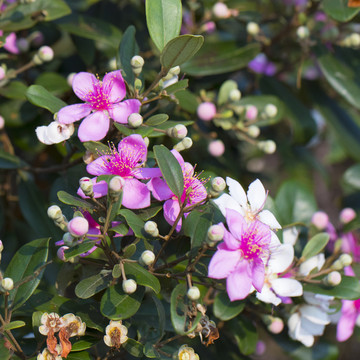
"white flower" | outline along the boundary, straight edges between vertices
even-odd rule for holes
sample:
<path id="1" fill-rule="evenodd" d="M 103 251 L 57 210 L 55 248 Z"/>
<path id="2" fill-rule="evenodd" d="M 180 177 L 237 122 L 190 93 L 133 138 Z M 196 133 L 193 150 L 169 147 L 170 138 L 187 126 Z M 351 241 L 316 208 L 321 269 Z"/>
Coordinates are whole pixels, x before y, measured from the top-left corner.
<path id="1" fill-rule="evenodd" d="M 43 126 L 37 127 L 35 131 L 39 141 L 47 145 L 51 145 L 57 143 L 59 143 L 68 139 L 69 139 L 74 132 L 74 124 L 61 124 L 57 121 L 53 121 L 47 126 Z"/>
<path id="2" fill-rule="evenodd" d="M 64 315 L 61 319 L 63 323 L 63 328 L 65 328 L 68 337 L 79 336 L 83 336 L 85 333 L 86 328 L 86 324 L 82 321 L 80 317 L 75 315 L 71 313 L 67 313 L 69 314 Z"/>
<path id="3" fill-rule="evenodd" d="M 322 253 L 319 254 L 310 258 L 302 263 L 299 268 L 299 274 L 305 276 L 309 275 L 312 270 L 316 268 L 317 268 L 318 271 L 322 268 L 325 262 L 325 255 Z"/>
<path id="4" fill-rule="evenodd" d="M 268 210 L 263 210 L 267 197 L 267 193 L 259 178 L 250 184 L 246 195 L 242 186 L 235 180 L 227 176 L 226 180 L 229 190 L 230 195 L 226 194 L 221 195 L 221 196 L 213 201 L 217 205 L 224 216 L 226 215 L 226 209 L 232 209 L 240 213 L 244 217 L 247 222 L 258 220 L 269 226 L 272 229 L 280 229 L 281 227 L 273 214 Z"/>
<path id="5" fill-rule="evenodd" d="M 297 240 L 299 234 L 299 230 L 294 226 L 289 228 L 283 229 L 283 243 L 286 244 L 290 244 L 293 246 L 294 246 Z"/>
<path id="6" fill-rule="evenodd" d="M 303 289 L 301 283 L 295 279 L 287 278 L 279 278 L 278 274 L 283 272 L 292 264 L 294 256 L 294 250 L 291 244 L 281 244 L 276 250 L 271 253 L 267 266 L 265 276 L 265 281 L 261 292 L 257 292 L 256 296 L 260 300 L 266 303 L 271 303 L 276 306 L 281 303 L 281 297 L 290 297 L 301 296 L 303 293 Z"/>
<path id="7" fill-rule="evenodd" d="M 46 336 L 49 332 L 51 330 L 55 333 L 59 331 L 63 324 L 58 314 L 54 312 L 49 314 L 45 312 L 42 316 L 41 319 L 41 324 L 43 324 L 39 326 L 39 331 L 41 334 Z"/>
<path id="8" fill-rule="evenodd" d="M 336 310 L 337 309 L 331 310 L 330 307 L 331 303 L 334 298 L 335 297 L 331 296 L 319 294 L 308 292 L 304 292 L 304 298 L 307 303 L 320 307 L 323 311 L 328 312 Z"/>
<path id="9" fill-rule="evenodd" d="M 106 328 L 106 334 L 104 337 L 104 341 L 107 346 L 119 348 L 122 344 L 128 340 L 127 333 L 128 333 L 128 329 L 123 325 L 121 320 L 119 321 L 115 321 L 111 320 L 109 324 Z"/>

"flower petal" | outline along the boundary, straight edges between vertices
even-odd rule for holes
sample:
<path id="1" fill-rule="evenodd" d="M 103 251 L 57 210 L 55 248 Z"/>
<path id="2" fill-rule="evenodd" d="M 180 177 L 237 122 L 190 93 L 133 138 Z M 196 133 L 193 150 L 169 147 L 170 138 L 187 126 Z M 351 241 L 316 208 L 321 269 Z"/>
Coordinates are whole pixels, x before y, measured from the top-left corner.
<path id="1" fill-rule="evenodd" d="M 178 161 L 181 167 L 183 167 L 185 163 L 183 158 L 180 153 L 176 150 L 171 150 L 171 152 Z"/>
<path id="2" fill-rule="evenodd" d="M 88 94 L 94 92 L 95 88 L 95 86 L 99 85 L 99 81 L 93 74 L 85 72 L 79 72 L 74 76 L 72 84 L 73 90 L 77 97 L 84 101 L 87 101 Z"/>
<path id="3" fill-rule="evenodd" d="M 277 295 L 281 296 L 282 297 L 290 297 L 301 296 L 303 293 L 303 289 L 302 284 L 298 281 L 294 279 L 284 278 L 279 278 L 272 281 L 271 286 Z"/>
<path id="4" fill-rule="evenodd" d="M 35 130 L 38 140 L 44 144 L 48 145 L 52 145 L 54 143 L 48 138 L 47 133 L 48 127 L 46 126 L 40 126 L 35 129 Z"/>
<path id="5" fill-rule="evenodd" d="M 97 111 L 86 117 L 82 122 L 78 130 L 78 135 L 79 139 L 83 142 L 88 141 L 99 141 L 105 137 L 109 129 L 109 118 L 105 113 L 101 111 Z"/>
<path id="6" fill-rule="evenodd" d="M 74 105 L 69 105 L 64 107 L 60 109 L 57 115 L 57 121 L 63 124 L 69 124 L 79 120 L 89 115 L 91 111 L 91 109 L 90 105 L 86 104 L 72 104 Z"/>
<path id="7" fill-rule="evenodd" d="M 227 176 L 226 181 L 226 182 L 229 188 L 229 192 L 231 197 L 235 200 L 236 200 L 238 204 L 244 208 L 246 208 L 248 202 L 247 197 L 245 191 L 239 182 Z"/>
<path id="8" fill-rule="evenodd" d="M 139 100 L 135 99 L 130 99 L 124 101 L 120 103 L 115 104 L 108 110 L 110 116 L 115 122 L 123 124 L 127 124 L 128 122 L 128 117 L 133 113 L 139 113 L 140 108 L 141 104 Z"/>
<path id="9" fill-rule="evenodd" d="M 240 241 L 235 238 L 231 233 L 227 231 L 222 223 L 219 225 L 222 226 L 224 229 L 224 235 L 223 239 L 225 244 L 228 249 L 233 250 L 238 250 L 240 247 Z"/>
<path id="10" fill-rule="evenodd" d="M 261 292 L 257 292 L 256 295 L 257 298 L 261 301 L 267 303 L 271 303 L 276 306 L 277 306 L 281 303 L 281 299 L 277 297 L 273 291 L 271 290 L 267 284 L 264 284 L 264 285 L 261 290 Z"/>
<path id="11" fill-rule="evenodd" d="M 301 306 L 300 311 L 302 316 L 315 324 L 324 325 L 329 324 L 330 321 L 328 316 L 327 313 L 318 307 L 311 305 L 305 305 Z"/>
<path id="12" fill-rule="evenodd" d="M 164 180 L 157 177 L 150 180 L 147 184 L 148 189 L 151 190 L 151 191 L 153 195 L 157 200 L 161 201 L 169 199 L 174 195 L 173 193 Z"/>
<path id="13" fill-rule="evenodd" d="M 244 210 L 234 198 L 227 194 L 222 194 L 221 196 L 213 200 L 212 200 L 220 210 L 224 217 L 226 216 L 226 209 L 232 209 L 244 216 L 245 213 Z"/>
<path id="14" fill-rule="evenodd" d="M 294 256 L 294 250 L 292 245 L 288 244 L 281 244 L 281 245 L 277 247 L 278 248 L 271 253 L 271 254 L 267 265 L 271 273 L 280 273 L 286 270 L 291 264 L 293 260 Z"/>
<path id="15" fill-rule="evenodd" d="M 268 210 L 262 210 L 258 215 L 258 219 L 262 222 L 267 225 L 272 229 L 281 229 L 281 225 L 279 223 L 276 219 L 274 215 Z"/>
<path id="16" fill-rule="evenodd" d="M 47 138 L 53 143 L 59 143 L 66 140 L 70 138 L 74 131 L 74 127 L 73 124 L 65 125 L 67 124 L 61 124 L 57 121 L 52 121 L 54 122 L 50 123 L 47 129 Z"/>
<path id="17" fill-rule="evenodd" d="M 222 249 L 218 249 L 212 257 L 209 264 L 208 271 L 208 275 L 210 278 L 221 279 L 228 277 L 236 268 L 238 264 L 241 259 L 241 253 L 238 251 L 230 251 Z"/>
<path id="18" fill-rule="evenodd" d="M 241 261 L 237 267 L 235 271 L 234 271 L 228 276 L 226 284 L 227 292 L 231 301 L 240 300 L 244 299 L 250 292 L 252 284 L 252 278 L 251 278 L 249 265 L 247 261 Z"/>
<path id="19" fill-rule="evenodd" d="M 170 199 L 166 201 L 165 202 L 163 206 L 164 216 L 164 217 L 167 222 L 171 225 L 173 225 L 180 211 L 180 207 L 178 201 L 176 200 Z M 182 224 L 182 220 L 181 218 L 176 227 L 176 231 L 179 232 L 181 229 Z"/>
<path id="20" fill-rule="evenodd" d="M 128 136 L 118 143 L 118 149 L 119 155 L 121 152 L 122 158 L 127 158 L 132 161 L 129 162 L 133 164 L 133 160 L 137 162 L 142 163 L 146 161 L 147 155 L 147 147 L 145 142 L 141 135 L 137 134 L 132 135 Z"/>
<path id="21" fill-rule="evenodd" d="M 249 186 L 247 194 L 247 196 L 251 209 L 252 213 L 258 213 L 264 206 L 266 199 L 266 193 L 265 189 L 263 185 L 259 179 L 254 180 Z"/>
<path id="22" fill-rule="evenodd" d="M 353 333 L 356 321 L 356 319 L 358 315 L 356 311 L 352 312 L 344 314 L 342 314 L 340 319 L 337 325 L 337 332 L 336 336 L 337 340 L 341 342 L 345 341 L 350 338 Z"/>
<path id="23" fill-rule="evenodd" d="M 125 179 L 125 184 L 123 192 L 123 197 L 122 204 L 126 207 L 132 209 L 141 209 L 150 206 L 150 192 L 145 184 L 141 183 L 138 179 Z"/>
<path id="24" fill-rule="evenodd" d="M 126 88 L 125 83 L 121 74 L 121 70 L 117 70 L 106 74 L 103 79 L 103 91 L 106 96 L 107 94 L 108 100 L 109 98 L 110 103 L 115 103 L 119 102 L 125 97 L 126 93 Z"/>
<path id="25" fill-rule="evenodd" d="M 105 155 L 96 159 L 89 164 L 87 165 L 86 169 L 89 174 L 100 176 L 98 175 L 112 175 L 112 172 L 109 171 L 108 167 L 104 166 L 107 162 L 112 160 L 112 156 L 110 155 Z"/>
<path id="26" fill-rule="evenodd" d="M 162 176 L 161 170 L 158 168 L 139 168 L 136 173 L 136 175 L 135 175 L 137 179 L 147 179 L 156 178 Z"/>
<path id="27" fill-rule="evenodd" d="M 242 215 L 234 210 L 230 209 L 226 209 L 226 221 L 228 225 L 230 231 L 235 238 L 240 240 L 244 234 L 244 232 L 247 228 L 247 225 L 245 220 Z"/>
<path id="28" fill-rule="evenodd" d="M 264 284 L 265 272 L 265 268 L 264 264 L 261 259 L 254 259 L 250 265 L 252 273 L 252 284 L 255 288 L 256 290 L 261 292 L 261 290 Z"/>

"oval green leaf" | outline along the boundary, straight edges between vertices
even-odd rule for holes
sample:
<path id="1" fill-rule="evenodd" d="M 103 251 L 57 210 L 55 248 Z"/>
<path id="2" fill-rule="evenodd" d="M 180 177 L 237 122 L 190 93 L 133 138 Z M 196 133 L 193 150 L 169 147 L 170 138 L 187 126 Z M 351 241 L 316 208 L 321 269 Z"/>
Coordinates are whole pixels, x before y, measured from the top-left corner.
<path id="1" fill-rule="evenodd" d="M 214 310 L 214 315 L 221 320 L 226 321 L 230 320 L 235 317 L 242 312 L 245 306 L 245 302 L 239 301 L 235 301 L 231 302 L 226 292 L 220 292 L 215 298 L 213 310 Z"/>
<path id="2" fill-rule="evenodd" d="M 301 258 L 304 260 L 311 258 L 311 257 L 316 255 L 322 251 L 325 247 L 329 241 L 330 237 L 328 233 L 319 233 L 310 239 L 304 248 L 302 254 Z"/>
<path id="3" fill-rule="evenodd" d="M 79 198 L 76 197 L 64 191 L 59 191 L 57 194 L 59 200 L 65 204 L 74 206 L 79 207 L 85 209 L 91 213 L 93 212 L 94 206 L 86 201 L 86 200 Z"/>
<path id="4" fill-rule="evenodd" d="M 144 345 L 137 341 L 131 338 L 127 338 L 129 339 L 122 345 L 129 354 L 135 357 L 142 357 L 143 355 L 143 351 Z"/>
<path id="5" fill-rule="evenodd" d="M 27 324 L 23 321 L 12 321 L 12 322 L 5 324 L 3 328 L 5 330 L 10 330 L 22 327 L 26 325 Z"/>
<path id="6" fill-rule="evenodd" d="M 158 294 L 160 292 L 161 288 L 159 280 L 153 275 L 151 274 L 144 268 L 140 265 L 136 263 L 131 263 L 125 262 L 124 265 L 126 276 L 135 280 L 137 284 L 149 287 L 154 290 L 154 292 Z"/>
<path id="7" fill-rule="evenodd" d="M 343 177 L 344 182 L 348 185 L 355 189 L 360 189 L 360 164 L 356 164 L 347 169 L 344 174 Z"/>
<path id="8" fill-rule="evenodd" d="M 330 16 L 337 21 L 346 22 L 352 19 L 360 11 L 360 7 L 348 7 L 348 0 L 324 0 L 322 4 L 323 4 L 324 12 L 325 10 L 326 14 Z"/>
<path id="9" fill-rule="evenodd" d="M 68 249 L 64 251 L 64 253 L 65 259 L 69 260 L 70 259 L 86 252 L 95 246 L 95 241 L 93 240 L 87 240 L 89 241 L 84 241 L 84 242 Z"/>
<path id="10" fill-rule="evenodd" d="M 208 211 L 204 212 L 196 211 L 192 211 L 186 218 L 184 222 L 184 233 L 191 238 L 191 248 L 202 246 L 201 245 L 205 242 L 207 238 L 207 233 L 209 228 L 212 224 L 212 220 L 213 218 L 212 214 Z"/>
<path id="11" fill-rule="evenodd" d="M 59 112 L 59 110 L 68 105 L 60 99 L 59 99 L 52 94 L 42 86 L 38 85 L 31 85 L 28 89 L 26 93 L 26 97 L 31 103 L 35 105 L 46 109 L 53 113 Z"/>
<path id="12" fill-rule="evenodd" d="M 105 271 L 105 272 L 97 274 L 85 279 L 81 280 L 77 285 L 75 289 L 75 293 L 79 298 L 86 299 L 91 297 L 95 294 L 107 288 L 112 280 L 112 271 Z"/>
<path id="13" fill-rule="evenodd" d="M 154 126 L 159 125 L 165 122 L 169 119 L 169 116 L 166 114 L 157 114 L 152 116 L 146 121 L 146 125 L 150 126 Z"/>

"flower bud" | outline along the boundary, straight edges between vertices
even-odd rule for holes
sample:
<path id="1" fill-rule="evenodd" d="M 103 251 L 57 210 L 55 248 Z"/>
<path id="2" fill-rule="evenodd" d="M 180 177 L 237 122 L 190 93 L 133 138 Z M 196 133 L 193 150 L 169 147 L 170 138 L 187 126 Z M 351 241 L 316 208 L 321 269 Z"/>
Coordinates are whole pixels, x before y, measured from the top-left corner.
<path id="1" fill-rule="evenodd" d="M 340 221 L 344 224 L 346 224 L 350 222 L 355 218 L 356 218 L 356 212 L 351 208 L 344 208 L 340 213 Z"/>
<path id="2" fill-rule="evenodd" d="M 308 36 L 309 38 L 310 33 L 309 29 L 305 26 L 301 26 L 297 29 L 296 33 L 298 37 L 298 38 L 303 39 L 307 38 Z"/>
<path id="3" fill-rule="evenodd" d="M 269 117 L 272 118 L 276 116 L 278 112 L 278 110 L 276 106 L 272 104 L 267 104 L 264 109 L 265 114 Z"/>
<path id="4" fill-rule="evenodd" d="M 67 232 L 63 235 L 63 239 L 61 239 L 65 242 L 64 243 L 67 247 L 71 247 L 77 244 L 77 239 L 72 236 L 69 232 Z"/>
<path id="5" fill-rule="evenodd" d="M 246 119 L 251 121 L 256 119 L 258 115 L 258 110 L 255 106 L 251 105 L 250 105 L 246 107 L 246 111 L 245 116 Z"/>
<path id="6" fill-rule="evenodd" d="M 4 79 L 6 74 L 4 67 L 0 66 L 0 81 Z"/>
<path id="7" fill-rule="evenodd" d="M 67 77 L 67 81 L 68 85 L 72 87 L 73 80 L 75 75 L 78 73 L 75 72 L 70 73 Z"/>
<path id="8" fill-rule="evenodd" d="M 65 250 L 69 249 L 69 247 L 67 246 L 64 246 L 60 247 L 57 251 L 57 257 L 61 260 L 65 262 L 68 260 L 65 257 Z"/>
<path id="9" fill-rule="evenodd" d="M 211 141 L 208 146 L 208 151 L 211 155 L 215 157 L 219 157 L 223 155 L 225 151 L 225 147 L 224 143 L 220 140 L 213 140 L 215 141 Z"/>
<path id="10" fill-rule="evenodd" d="M 198 106 L 197 110 L 197 114 L 200 119 L 204 121 L 209 121 L 213 119 L 215 117 L 216 113 L 216 107 L 213 103 L 209 102 L 204 102 Z"/>
<path id="11" fill-rule="evenodd" d="M 3 117 L 0 115 L 0 130 L 2 130 L 3 129 L 5 125 L 5 121 Z"/>
<path id="12" fill-rule="evenodd" d="M 360 45 L 360 35 L 357 33 L 352 33 L 349 38 L 350 38 L 350 40 L 351 46 L 355 47 L 359 47 Z"/>
<path id="13" fill-rule="evenodd" d="M 128 125 L 133 128 L 137 128 L 141 126 L 143 122 L 143 117 L 138 113 L 133 113 L 129 115 L 128 120 Z"/>
<path id="14" fill-rule="evenodd" d="M 168 135 L 177 139 L 183 139 L 187 134 L 187 129 L 183 124 L 179 124 L 167 130 L 167 133 Z"/>
<path id="15" fill-rule="evenodd" d="M 3 251 L 4 247 L 2 242 L 0 239 L 0 253 Z"/>
<path id="16" fill-rule="evenodd" d="M 200 292 L 199 288 L 195 286 L 191 286 L 188 290 L 187 292 L 187 296 L 190 300 L 195 301 L 199 299 L 200 297 Z"/>
<path id="17" fill-rule="evenodd" d="M 179 75 L 180 71 L 180 66 L 176 66 L 172 68 L 169 70 L 169 74 L 170 73 L 173 75 Z"/>
<path id="18" fill-rule="evenodd" d="M 208 33 L 212 33 L 216 30 L 216 26 L 215 22 L 211 21 L 209 21 L 205 23 L 201 26 L 201 31 L 203 31 Z"/>
<path id="19" fill-rule="evenodd" d="M 222 19 L 230 17 L 231 13 L 229 9 L 226 4 L 219 2 L 218 2 L 213 6 L 212 10 L 213 14 L 218 18 Z"/>
<path id="20" fill-rule="evenodd" d="M 140 260 L 143 264 L 148 266 L 152 264 L 153 263 L 155 259 L 155 255 L 152 251 L 148 250 L 145 250 L 141 255 Z"/>
<path id="21" fill-rule="evenodd" d="M 83 160 L 85 164 L 89 164 L 95 160 L 94 155 L 90 150 L 86 150 L 83 156 Z"/>
<path id="22" fill-rule="evenodd" d="M 260 128 L 258 126 L 252 125 L 247 128 L 247 132 L 249 136 L 253 138 L 257 138 L 260 134 Z"/>
<path id="23" fill-rule="evenodd" d="M 189 137 L 185 137 L 184 139 L 175 145 L 174 145 L 173 149 L 178 151 L 179 152 L 183 150 L 188 149 L 192 146 L 193 142 L 191 138 Z"/>
<path id="24" fill-rule="evenodd" d="M 83 177 L 79 180 L 79 184 L 82 191 L 84 192 L 85 196 L 87 196 L 91 197 L 94 195 L 93 188 L 93 183 L 91 179 L 87 177 Z"/>
<path id="25" fill-rule="evenodd" d="M 212 242 L 218 242 L 222 240 L 224 236 L 224 229 L 222 226 L 218 225 L 213 225 L 209 227 L 207 234 L 208 239 Z"/>
<path id="26" fill-rule="evenodd" d="M 225 180 L 221 177 L 214 177 L 216 178 L 212 179 L 211 184 L 212 189 L 217 192 L 221 192 L 221 191 L 225 190 L 226 186 L 226 184 Z"/>
<path id="27" fill-rule="evenodd" d="M 143 139 L 145 143 L 146 147 L 149 147 L 150 141 L 148 137 L 144 137 Z"/>
<path id="28" fill-rule="evenodd" d="M 125 185 L 125 181 L 123 177 L 119 176 L 116 176 L 112 178 L 109 183 L 109 192 L 110 196 L 117 197 L 118 197 L 123 190 Z"/>
<path id="29" fill-rule="evenodd" d="M 17 38 L 16 45 L 17 47 L 21 53 L 24 53 L 28 51 L 30 47 L 30 45 L 29 41 L 25 38 L 19 38 L 18 40 Z"/>
<path id="30" fill-rule="evenodd" d="M 246 27 L 247 33 L 253 36 L 254 36 L 258 34 L 259 34 L 260 30 L 260 28 L 258 24 L 254 22 L 249 22 Z"/>
<path id="31" fill-rule="evenodd" d="M 337 271 L 333 271 L 327 275 L 323 280 L 324 284 L 330 286 L 335 286 L 339 284 L 341 284 L 340 283 L 342 279 L 341 274 Z"/>
<path id="32" fill-rule="evenodd" d="M 28 39 L 33 46 L 36 47 L 40 47 L 44 42 L 44 36 L 42 32 L 38 31 L 34 31 L 28 38 Z"/>
<path id="33" fill-rule="evenodd" d="M 331 269 L 336 270 L 342 270 L 344 266 L 340 260 L 341 259 L 337 259 L 331 266 Z"/>
<path id="34" fill-rule="evenodd" d="M 124 292 L 128 294 L 131 294 L 135 292 L 137 288 L 137 283 L 132 279 L 127 279 L 122 282 L 122 287 Z"/>
<path id="35" fill-rule="evenodd" d="M 38 51 L 38 53 L 37 53 L 41 61 L 45 62 L 49 62 L 49 61 L 53 60 L 54 54 L 54 53 L 51 47 L 47 46 L 42 46 Z"/>
<path id="36" fill-rule="evenodd" d="M 55 221 L 55 220 L 59 220 L 63 218 L 63 215 L 61 210 L 59 206 L 55 205 L 53 205 L 49 207 L 47 211 L 47 214 L 49 218 Z"/>
<path id="37" fill-rule="evenodd" d="M 339 259 L 338 259 L 341 263 L 343 267 L 350 266 L 352 264 L 353 260 L 351 255 L 346 253 L 345 253 L 341 255 L 340 255 Z"/>
<path id="38" fill-rule="evenodd" d="M 153 221 L 147 221 L 144 225 L 144 231 L 150 235 L 154 237 L 157 237 L 159 235 L 159 231 L 157 225 L 157 223 Z"/>
<path id="39" fill-rule="evenodd" d="M 6 278 L 5 278 L 1 281 L 1 285 L 2 287 L 5 291 L 9 291 L 13 289 L 14 285 L 13 279 L 8 277 Z"/>
<path id="40" fill-rule="evenodd" d="M 263 151 L 267 154 L 273 154 L 276 150 L 276 143 L 272 140 L 268 140 L 264 141 L 260 141 L 258 144 L 258 148 Z"/>
<path id="41" fill-rule="evenodd" d="M 133 68 L 142 68 L 144 65 L 144 60 L 141 56 L 137 55 L 132 57 L 130 63 Z"/>
<path id="42" fill-rule="evenodd" d="M 89 225 L 88 221 L 84 218 L 80 216 L 77 216 L 70 220 L 68 224 L 68 230 L 71 235 L 75 237 L 81 237 L 87 234 L 87 233 L 89 229 Z"/>
<path id="43" fill-rule="evenodd" d="M 232 89 L 229 94 L 229 98 L 230 100 L 236 102 L 234 101 L 239 101 L 241 97 L 241 94 L 240 90 L 236 89 Z"/>
<path id="44" fill-rule="evenodd" d="M 326 213 L 322 211 L 319 211 L 314 213 L 311 219 L 311 223 L 318 229 L 320 230 L 324 230 L 327 226 L 329 222 L 329 218 L 327 214 Z"/>
<path id="45" fill-rule="evenodd" d="M 267 327 L 270 332 L 274 334 L 279 334 L 283 329 L 284 328 L 284 324 L 282 319 L 278 317 L 271 317 L 271 322 L 269 326 Z"/>

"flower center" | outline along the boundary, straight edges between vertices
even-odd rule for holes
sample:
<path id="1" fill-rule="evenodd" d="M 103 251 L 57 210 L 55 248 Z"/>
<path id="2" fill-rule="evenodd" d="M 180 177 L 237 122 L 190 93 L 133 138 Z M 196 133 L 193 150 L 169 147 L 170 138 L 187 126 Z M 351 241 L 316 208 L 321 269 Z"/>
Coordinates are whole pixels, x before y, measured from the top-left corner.
<path id="1" fill-rule="evenodd" d="M 108 96 L 104 91 L 102 84 L 102 82 L 98 83 L 100 84 L 94 85 L 93 91 L 89 92 L 86 97 L 86 101 L 90 104 L 93 110 L 101 111 L 102 110 L 107 110 L 110 108 L 111 104 L 109 101 Z"/>

